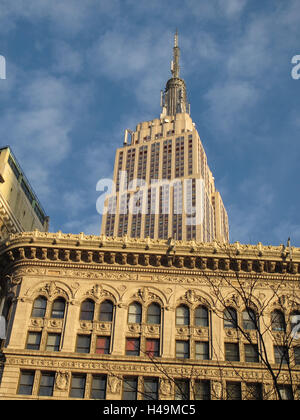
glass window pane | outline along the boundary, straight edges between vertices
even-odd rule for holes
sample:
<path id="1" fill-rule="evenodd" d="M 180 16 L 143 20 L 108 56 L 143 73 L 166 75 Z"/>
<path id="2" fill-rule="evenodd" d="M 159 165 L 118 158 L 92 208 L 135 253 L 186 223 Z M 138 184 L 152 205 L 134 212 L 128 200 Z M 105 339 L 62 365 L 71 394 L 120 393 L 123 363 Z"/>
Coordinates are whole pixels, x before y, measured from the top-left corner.
<path id="1" fill-rule="evenodd" d="M 245 344 L 244 348 L 245 352 L 245 361 L 248 362 L 255 362 L 253 363 L 259 362 L 258 347 L 257 345 L 253 344 Z"/>
<path id="2" fill-rule="evenodd" d="M 248 308 L 244 311 L 243 312 L 242 316 L 243 320 L 243 328 L 248 330 L 252 330 L 256 329 L 256 316 L 254 311 Z"/>
<path id="3" fill-rule="evenodd" d="M 246 400 L 261 400 L 263 399 L 262 394 L 262 384 L 260 383 L 247 383 L 246 386 L 246 396 L 245 394 Z"/>
<path id="4" fill-rule="evenodd" d="M 72 374 L 72 378 L 71 387 L 70 396 L 74 398 L 83 398 L 84 396 L 85 387 L 86 377 L 85 375 L 77 374 Z"/>
<path id="5" fill-rule="evenodd" d="M 274 310 L 271 315 L 272 329 L 274 331 L 285 331 L 285 321 L 284 316 L 282 312 L 278 310 Z"/>
<path id="6" fill-rule="evenodd" d="M 53 395 L 54 381 L 55 377 L 55 373 L 53 372 L 43 372 L 42 371 L 41 376 L 39 391 L 39 395 L 42 396 L 51 396 Z"/>
<path id="7" fill-rule="evenodd" d="M 298 311 L 294 311 L 291 315 L 290 319 L 292 334 L 293 337 L 295 333 L 296 334 L 299 333 L 299 327 L 298 327 L 300 323 L 300 312 Z"/>
<path id="8" fill-rule="evenodd" d="M 176 325 L 189 325 L 189 308 L 183 305 L 182 305 L 176 308 Z"/>
<path id="9" fill-rule="evenodd" d="M 26 348 L 29 349 L 35 350 L 39 350 L 40 346 L 41 336 L 41 332 L 29 332 L 28 334 Z"/>
<path id="10" fill-rule="evenodd" d="M 136 400 L 137 398 L 137 387 L 138 381 L 136 377 L 124 377 L 123 384 L 123 392 L 122 399 L 125 400 Z"/>
<path id="11" fill-rule="evenodd" d="M 142 312 L 141 305 L 135 302 L 136 303 L 132 303 L 129 307 L 128 314 L 128 323 L 136 323 L 140 324 L 141 322 L 141 318 Z"/>
<path id="12" fill-rule="evenodd" d="M 54 302 L 52 308 L 51 318 L 56 318 L 61 319 L 64 317 L 65 307 L 65 300 L 61 298 L 54 300 Z"/>
<path id="13" fill-rule="evenodd" d="M 89 335 L 78 335 L 77 338 L 76 352 L 81 353 L 89 353 L 90 351 L 90 346 L 91 336 Z"/>
<path id="14" fill-rule="evenodd" d="M 42 319 L 45 315 L 47 303 L 47 299 L 41 296 L 34 300 L 33 308 L 31 316 L 34 317 L 42 317 Z"/>
<path id="15" fill-rule="evenodd" d="M 195 349 L 195 355 L 196 359 L 203 360 L 208 360 L 209 358 L 209 346 L 208 342 L 196 342 Z"/>
<path id="16" fill-rule="evenodd" d="M 239 345 L 236 343 L 225 343 L 225 360 L 228 361 L 239 361 Z"/>
<path id="17" fill-rule="evenodd" d="M 91 300 L 86 300 L 82 303 L 81 307 L 80 320 L 83 320 L 92 321 L 94 317 L 94 302 Z"/>
<path id="18" fill-rule="evenodd" d="M 280 385 L 279 387 L 279 391 L 282 399 L 285 400 L 292 400 L 293 398 L 291 386 L 287 385 Z"/>
<path id="19" fill-rule="evenodd" d="M 288 352 L 288 348 L 285 346 L 274 346 L 274 349 L 275 363 L 280 364 L 288 364 L 289 359 Z"/>
<path id="20" fill-rule="evenodd" d="M 53 333 L 49 333 L 47 339 L 46 351 L 59 351 L 60 340 L 61 336 L 60 334 Z"/>
<path id="21" fill-rule="evenodd" d="M 161 320 L 161 309 L 159 305 L 154 303 L 148 307 L 147 316 L 147 323 L 152 324 L 160 324 Z"/>
<path id="22" fill-rule="evenodd" d="M 176 357 L 179 358 L 189 358 L 189 341 L 176 341 Z"/>
<path id="23" fill-rule="evenodd" d="M 34 371 L 21 371 L 21 373 L 19 385 L 18 394 L 27 395 L 31 395 L 32 393 L 33 384 L 34 380 Z"/>
<path id="24" fill-rule="evenodd" d="M 94 399 L 104 400 L 106 397 L 106 375 L 93 375 L 92 382 L 91 398 Z"/>
<path id="25" fill-rule="evenodd" d="M 237 314 L 235 309 L 233 308 L 226 308 L 224 312 L 224 328 L 236 328 L 237 326 Z"/>
<path id="26" fill-rule="evenodd" d="M 158 379 L 156 378 L 144 378 L 144 388 L 143 399 L 146 400 L 158 400 Z"/>
<path id="27" fill-rule="evenodd" d="M 194 399 L 197 400 L 210 400 L 210 381 L 206 381 L 205 380 L 201 381 L 195 381 L 195 392 Z"/>
<path id="28" fill-rule="evenodd" d="M 226 385 L 226 390 L 227 400 L 241 400 L 241 383 L 237 382 L 227 382 Z"/>
<path id="29" fill-rule="evenodd" d="M 100 313 L 99 320 L 102 321 L 111 322 L 113 317 L 113 303 L 110 301 L 107 300 L 103 302 L 102 303 L 100 306 Z"/>
<path id="30" fill-rule="evenodd" d="M 198 326 L 202 326 L 207 327 L 208 325 L 208 312 L 207 308 L 203 306 L 200 306 L 196 308 L 195 315 L 195 325 Z"/>
<path id="31" fill-rule="evenodd" d="M 189 383 L 187 380 L 179 379 L 175 379 L 175 400 L 189 400 Z"/>

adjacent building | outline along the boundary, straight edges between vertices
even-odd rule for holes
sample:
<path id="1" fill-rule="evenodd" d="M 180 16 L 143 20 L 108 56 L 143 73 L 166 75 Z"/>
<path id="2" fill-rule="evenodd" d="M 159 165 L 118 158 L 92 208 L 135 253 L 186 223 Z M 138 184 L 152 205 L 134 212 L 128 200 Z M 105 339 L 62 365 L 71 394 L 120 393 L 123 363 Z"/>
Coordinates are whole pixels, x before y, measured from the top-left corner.
<path id="1" fill-rule="evenodd" d="M 43 231 L 48 231 L 49 220 L 39 200 L 33 190 L 21 167 L 9 146 L 0 149 L 0 241 L 6 238 L 9 234 L 26 231 L 32 231 L 36 229 Z"/>

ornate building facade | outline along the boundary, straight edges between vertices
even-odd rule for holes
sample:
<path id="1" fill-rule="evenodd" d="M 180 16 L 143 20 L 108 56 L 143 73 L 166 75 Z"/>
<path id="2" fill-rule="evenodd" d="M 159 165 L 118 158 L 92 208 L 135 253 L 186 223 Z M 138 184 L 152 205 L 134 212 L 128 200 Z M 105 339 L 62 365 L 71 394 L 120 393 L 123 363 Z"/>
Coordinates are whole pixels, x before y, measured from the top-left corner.
<path id="1" fill-rule="evenodd" d="M 298 396 L 300 377 L 299 339 L 296 333 L 289 347 L 286 339 L 295 327 L 300 308 L 299 287 L 300 249 L 289 250 L 284 247 L 248 246 L 237 243 L 229 245 L 177 241 L 172 244 L 162 240 L 117 238 L 37 232 L 11 235 L 0 248 L 1 280 L 5 285 L 9 306 L 7 338 L 2 350 L 4 356 L 0 398 L 19 399 L 155 399 L 278 399 L 272 373 L 278 373 L 276 385 L 283 398 Z M 265 367 L 265 359 L 270 365 L 271 370 Z M 250 313 L 256 313 L 255 322 Z"/>
<path id="2" fill-rule="evenodd" d="M 46 232 L 46 219 L 36 198 L 25 187 L 19 166 L 5 147 L 0 154 L 0 189 L 4 185 L 8 193 L 7 202 L 14 206 L 18 186 L 26 195 L 26 208 L 11 207 L 12 229 L 5 231 L 0 244 L 0 315 L 5 318 L 5 339 L 1 339 L 0 378 L 0 399 L 160 400 L 281 399 L 299 398 L 300 382 L 300 297 L 299 293 L 300 249 L 282 246 L 229 244 L 227 214 L 220 195 L 216 190 L 201 141 L 191 117 L 184 80 L 179 77 L 179 48 L 176 34 L 171 77 L 161 98 L 162 112 L 160 118 L 138 124 L 135 133 L 126 129 L 124 147 L 117 149 L 114 174 L 115 190 L 107 199 L 100 237 Z M 25 218 L 29 206 L 32 215 L 41 221 Z M 200 224 L 194 211 L 200 208 Z M 14 179 L 10 187 L 7 173 Z"/>

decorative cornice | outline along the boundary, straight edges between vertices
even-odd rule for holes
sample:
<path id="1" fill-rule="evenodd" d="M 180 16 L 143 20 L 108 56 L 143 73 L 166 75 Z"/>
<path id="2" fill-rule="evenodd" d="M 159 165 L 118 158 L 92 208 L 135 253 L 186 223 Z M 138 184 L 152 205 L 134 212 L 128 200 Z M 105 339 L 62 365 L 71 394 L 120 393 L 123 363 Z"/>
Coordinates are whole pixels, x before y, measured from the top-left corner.
<path id="1" fill-rule="evenodd" d="M 272 274 L 277 275 L 287 274 L 292 277 L 299 275 L 300 265 L 300 248 L 286 248 L 282 245 L 278 247 L 255 245 L 242 245 L 237 242 L 233 244 L 203 243 L 176 241 L 172 241 L 172 249 L 170 253 L 170 241 L 162 240 L 124 238 L 116 238 L 101 236 L 65 234 L 34 231 L 10 235 L 8 239 L 0 244 L 0 264 L 4 267 L 22 263 L 35 264 L 41 264 L 45 263 L 49 266 L 72 267 L 89 269 L 93 268 L 116 269 L 130 269 L 146 271 L 155 271 L 155 269 L 185 274 L 193 274 L 198 275 L 202 272 L 216 273 L 221 271 L 223 275 L 229 273 L 254 275 Z"/>

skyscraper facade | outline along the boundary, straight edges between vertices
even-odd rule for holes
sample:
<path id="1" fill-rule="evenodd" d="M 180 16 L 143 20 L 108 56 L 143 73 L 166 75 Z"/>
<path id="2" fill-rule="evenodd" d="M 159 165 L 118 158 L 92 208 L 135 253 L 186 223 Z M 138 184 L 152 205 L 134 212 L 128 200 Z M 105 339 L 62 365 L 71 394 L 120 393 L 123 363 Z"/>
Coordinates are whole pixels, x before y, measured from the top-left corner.
<path id="1" fill-rule="evenodd" d="M 178 36 L 176 32 L 171 65 L 172 76 L 168 81 L 164 92 L 161 92 L 161 113 L 159 118 L 139 123 L 134 131 L 125 129 L 124 145 L 116 151 L 113 188 L 107 197 L 103 216 L 101 233 L 107 236 L 119 237 L 126 236 L 136 238 L 191 240 L 210 242 L 214 240 L 224 243 L 229 241 L 228 217 L 220 193 L 216 190 L 213 175 L 209 168 L 205 151 L 199 135 L 190 115 L 190 106 L 188 102 L 185 81 L 180 78 L 180 50 L 178 46 Z"/>

